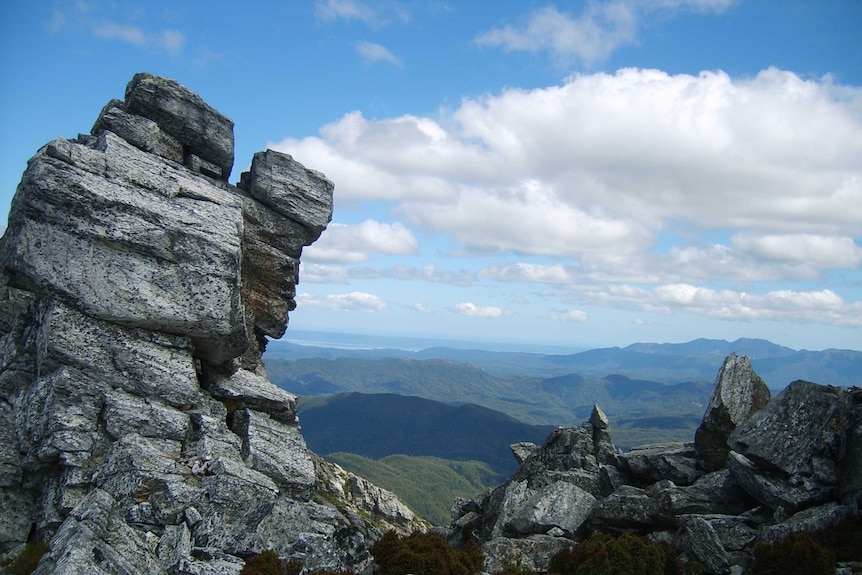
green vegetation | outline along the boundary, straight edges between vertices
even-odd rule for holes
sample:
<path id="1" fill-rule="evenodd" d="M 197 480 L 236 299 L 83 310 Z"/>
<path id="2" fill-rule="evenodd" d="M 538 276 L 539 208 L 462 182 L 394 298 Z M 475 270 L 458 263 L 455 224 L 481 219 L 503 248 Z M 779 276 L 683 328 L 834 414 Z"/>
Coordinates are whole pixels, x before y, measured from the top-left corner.
<path id="1" fill-rule="evenodd" d="M 754 553 L 754 560 L 749 571 L 750 575 L 834 575 L 836 560 L 833 552 L 816 543 L 808 532 L 793 533 L 781 540 L 770 544 L 760 543 L 755 546 Z"/>
<path id="2" fill-rule="evenodd" d="M 578 424 L 588 417 L 593 404 L 598 403 L 607 414 L 644 415 L 691 414 L 701 416 L 712 389 L 713 372 L 709 381 L 668 385 L 661 382 L 631 378 L 621 375 L 588 378 L 573 374 L 546 378 L 517 376 L 499 377 L 474 365 L 438 360 L 409 360 L 393 358 L 363 359 L 343 357 L 336 359 L 267 360 L 267 368 L 273 382 L 287 390 L 305 396 L 345 393 L 355 391 L 367 394 L 391 393 L 418 397 L 455 404 L 475 404 L 504 413 L 522 422 L 544 425 Z M 714 359 L 716 371 L 721 364 L 721 359 Z"/>
<path id="3" fill-rule="evenodd" d="M 26 544 L 20 554 L 7 564 L 1 565 L 9 575 L 29 575 L 34 572 L 44 554 L 49 551 L 49 547 L 47 543 L 40 539 Z"/>
<path id="4" fill-rule="evenodd" d="M 676 553 L 669 545 L 649 542 L 643 538 L 630 535 L 615 537 L 600 533 L 593 533 L 587 540 L 571 549 L 562 551 L 553 557 L 549 571 L 555 575 L 683 575 L 683 565 Z"/>
<path id="5" fill-rule="evenodd" d="M 390 531 L 385 534 L 372 546 L 370 550 L 381 575 L 473 575 L 483 568 L 484 560 L 481 550 L 475 542 L 471 541 L 461 550 L 456 550 L 439 533 L 425 533 L 415 532 L 405 537 Z"/>
<path id="6" fill-rule="evenodd" d="M 293 575 L 293 570 L 289 571 L 283 570 L 278 555 L 274 552 L 270 550 L 266 550 L 257 555 L 247 558 L 240 575 Z"/>
<path id="7" fill-rule="evenodd" d="M 325 457 L 337 464 L 383 488 L 395 493 L 414 511 L 434 525 L 447 525 L 450 520 L 450 508 L 454 500 L 459 497 L 471 498 L 488 487 L 501 483 L 501 478 L 485 463 L 473 461 L 454 461 L 431 457 L 414 457 L 402 455 L 394 455 L 376 460 L 349 453 L 334 453 Z"/>
<path id="8" fill-rule="evenodd" d="M 658 443 L 672 443 L 680 441 L 693 441 L 694 433 L 697 429 L 697 425 L 690 427 L 670 428 L 640 427 L 615 427 L 611 421 L 611 434 L 615 445 L 624 451 L 628 450 L 639 445 L 652 445 Z"/>
<path id="9" fill-rule="evenodd" d="M 836 561 L 862 561 L 862 516 L 848 518 L 828 528 L 816 531 L 792 533 L 788 537 L 770 544 L 760 543 L 754 548 L 754 561 L 749 572 L 753 575 L 802 575 L 834 574 Z"/>
<path id="10" fill-rule="evenodd" d="M 506 564 L 502 570 L 495 573 L 494 575 L 535 575 L 535 574 L 519 564 Z"/>
<path id="11" fill-rule="evenodd" d="M 350 393 L 322 399 L 300 400 L 299 405 L 303 433 L 310 450 L 323 455 L 335 452 L 349 452 L 376 459 L 396 454 L 439 457 L 445 459 L 461 461 L 485 461 L 500 477 L 506 477 L 517 469 L 509 445 L 521 441 L 543 442 L 554 427 L 527 425 L 502 413 L 474 405 L 453 406 L 423 398 L 393 394 L 370 394 Z"/>
<path id="12" fill-rule="evenodd" d="M 247 559 L 244 567 L 241 572 L 241 575 L 299 575 L 303 569 L 303 564 L 296 560 L 281 561 L 274 551 L 266 550 Z M 323 569 L 319 569 L 313 571 L 307 572 L 307 575 L 356 575 L 352 570 L 343 570 L 335 571 Z"/>
<path id="13" fill-rule="evenodd" d="M 834 553 L 837 561 L 862 561 L 862 515 L 848 518 L 829 528 L 813 532 L 811 535 L 815 542 Z"/>

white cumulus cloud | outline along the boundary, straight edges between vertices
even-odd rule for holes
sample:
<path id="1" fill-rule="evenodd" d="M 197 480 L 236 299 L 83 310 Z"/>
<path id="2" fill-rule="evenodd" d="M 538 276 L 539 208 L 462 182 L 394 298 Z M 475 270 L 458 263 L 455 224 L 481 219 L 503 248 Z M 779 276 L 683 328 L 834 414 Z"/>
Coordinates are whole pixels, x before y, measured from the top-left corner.
<path id="1" fill-rule="evenodd" d="M 330 225 L 318 241 L 304 250 L 304 261 L 316 263 L 355 263 L 367 260 L 371 253 L 388 254 L 414 254 L 418 248 L 418 241 L 411 231 L 400 222 L 390 224 L 368 219 L 358 224 L 352 225 L 334 223 Z"/>
<path id="2" fill-rule="evenodd" d="M 574 279 L 570 270 L 561 264 L 548 265 L 520 262 L 501 266 L 493 264 L 479 271 L 482 277 L 503 281 L 510 281 L 531 283 L 562 284 L 572 283 Z"/>
<path id="3" fill-rule="evenodd" d="M 383 45 L 367 41 L 363 41 L 356 44 L 356 50 L 365 62 L 370 63 L 385 62 L 398 67 L 402 66 L 401 60 L 387 48 Z"/>
<path id="4" fill-rule="evenodd" d="M 527 16 L 523 22 L 493 28 L 478 35 L 474 41 L 480 46 L 499 47 L 506 51 L 547 52 L 564 64 L 576 59 L 589 66 L 603 60 L 619 48 L 635 42 L 643 21 L 656 11 L 661 11 L 666 14 L 681 10 L 722 12 L 735 0 L 591 0 L 577 16 L 550 6 L 536 9 Z"/>
<path id="5" fill-rule="evenodd" d="M 326 22 L 343 21 L 347 22 L 358 21 L 374 29 L 380 29 L 394 22 L 408 22 L 411 18 L 410 11 L 398 2 L 372 2 L 364 0 L 316 0 L 314 4 L 315 16 L 319 21 Z"/>
<path id="6" fill-rule="evenodd" d="M 595 303 L 610 304 L 631 304 L 646 311 L 664 313 L 685 312 L 718 319 L 735 321 L 774 320 L 786 320 L 849 326 L 862 326 L 862 301 L 847 302 L 832 290 L 775 290 L 760 294 L 728 289 L 716 289 L 688 284 L 666 284 L 649 289 L 629 285 L 595 286 L 582 286 L 578 293 L 579 297 L 586 297 Z"/>
<path id="7" fill-rule="evenodd" d="M 322 296 L 307 293 L 303 293 L 296 296 L 297 304 L 304 307 L 325 309 L 333 311 L 349 312 L 356 311 L 368 313 L 378 312 L 384 310 L 387 306 L 386 302 L 377 296 L 363 292 L 354 291 L 345 294 L 327 295 Z"/>
<path id="8" fill-rule="evenodd" d="M 551 316 L 553 320 L 561 321 L 574 322 L 583 322 L 588 320 L 588 314 L 581 310 L 571 310 L 564 312 L 555 314 Z"/>
<path id="9" fill-rule="evenodd" d="M 740 249 L 748 251 L 764 260 L 794 262 L 805 262 L 824 268 L 858 268 L 862 259 L 862 248 L 849 236 L 828 236 L 812 234 L 770 234 L 766 235 L 740 234 L 732 238 L 733 245 Z"/>
<path id="10" fill-rule="evenodd" d="M 180 53 L 185 45 L 186 39 L 180 31 L 172 29 L 151 33 L 137 26 L 120 24 L 113 22 L 101 22 L 93 26 L 93 32 L 96 37 L 111 40 L 115 40 L 141 47 L 154 48 L 162 50 L 172 55 Z"/>
<path id="11" fill-rule="evenodd" d="M 454 311 L 459 314 L 470 317 L 494 318 L 501 317 L 505 314 L 501 308 L 493 306 L 478 306 L 471 302 L 463 302 L 454 306 Z"/>
<path id="12" fill-rule="evenodd" d="M 496 95 L 465 99 L 459 107 L 436 118 L 408 116 L 371 121 L 354 111 L 321 129 L 321 136 L 288 140 L 272 145 L 319 169 L 339 183 L 339 196 L 349 200 L 387 200 L 410 227 L 446 236 L 467 252 L 566 257 L 565 269 L 488 269 L 486 274 L 532 275 L 540 282 L 565 281 L 565 274 L 582 273 L 581 279 L 654 284 L 716 281 L 731 278 L 749 281 L 812 278 L 831 268 L 858 268 L 862 212 L 862 89 L 835 86 L 830 78 L 802 78 L 790 72 L 770 68 L 751 78 L 735 79 L 720 71 L 673 75 L 658 70 L 623 69 L 613 73 L 578 74 L 561 85 L 531 90 L 507 89 Z M 678 235 L 672 248 L 655 252 L 660 234 Z M 698 235 L 726 230 L 728 240 L 705 242 Z M 688 8 L 721 9 L 723 3 L 688 3 Z"/>

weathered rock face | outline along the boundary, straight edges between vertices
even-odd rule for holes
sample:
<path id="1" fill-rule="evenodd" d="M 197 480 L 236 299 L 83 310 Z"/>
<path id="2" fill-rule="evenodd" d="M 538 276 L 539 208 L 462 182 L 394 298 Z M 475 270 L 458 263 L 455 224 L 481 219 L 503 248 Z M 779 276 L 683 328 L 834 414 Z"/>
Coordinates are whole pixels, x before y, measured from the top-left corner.
<path id="1" fill-rule="evenodd" d="M 851 461 L 847 456 L 848 447 L 853 441 L 854 402 L 845 389 L 796 380 L 784 390 L 775 401 L 738 427 L 730 437 L 729 444 L 733 450 L 729 468 L 740 484 L 755 498 L 779 512 L 789 514 L 818 503 L 825 503 L 834 499 L 845 467 Z"/>
<path id="2" fill-rule="evenodd" d="M 112 100 L 100 113 L 91 134 L 50 142 L 30 160 L 14 199 L 6 233 L 0 242 L 0 415 L 5 417 L 0 444 L 0 553 L 12 552 L 29 538 L 43 537 L 52 546 L 36 573 L 239 573 L 247 556 L 269 548 L 314 567 L 367 569 L 369 544 L 386 528 L 409 531 L 426 525 L 391 495 L 345 472 L 332 470 L 309 453 L 299 429 L 294 396 L 269 382 L 261 358 L 266 339 L 283 335 L 293 300 L 301 249 L 316 240 L 331 218 L 333 185 L 324 176 L 275 151 L 259 153 L 237 187 L 227 183 L 233 162 L 233 123 L 174 81 L 140 73 L 128 85 L 124 101 Z"/>
<path id="3" fill-rule="evenodd" d="M 753 546 L 759 541 L 772 541 L 793 531 L 824 528 L 858 512 L 862 494 L 859 478 L 862 405 L 847 390 L 805 382 L 795 382 L 769 403 L 769 393 L 745 357 L 730 355 L 717 376 L 713 398 L 698 431 L 699 444 L 685 443 L 648 446 L 620 454 L 613 446 L 607 419 L 597 406 L 583 427 L 555 429 L 542 447 L 515 443 L 512 451 L 521 466 L 507 482 L 471 500 L 458 501 L 454 507 L 450 539 L 457 544 L 472 536 L 483 544 L 488 572 L 500 569 L 516 552 L 530 569 L 546 570 L 553 550 L 576 544 L 588 531 L 637 532 L 671 543 L 686 559 L 700 563 L 707 573 L 722 574 L 743 569 L 750 563 Z"/>
<path id="4" fill-rule="evenodd" d="M 708 472 L 725 467 L 729 449 L 727 443 L 729 436 L 739 424 L 748 419 L 770 401 L 771 394 L 765 383 L 754 371 L 748 358 L 732 354 L 726 358 L 717 376 L 715 386 L 702 422 L 695 434 L 695 447 L 703 464 Z"/>

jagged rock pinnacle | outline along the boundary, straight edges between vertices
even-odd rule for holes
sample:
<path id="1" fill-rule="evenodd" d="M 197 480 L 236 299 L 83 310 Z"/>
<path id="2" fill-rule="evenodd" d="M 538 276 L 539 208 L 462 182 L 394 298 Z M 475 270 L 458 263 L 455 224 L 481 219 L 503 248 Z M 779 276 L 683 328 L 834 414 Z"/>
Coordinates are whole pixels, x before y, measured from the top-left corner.
<path id="1" fill-rule="evenodd" d="M 725 466 L 729 448 L 727 442 L 730 435 L 739 424 L 761 409 L 770 401 L 771 395 L 769 389 L 763 381 L 754 371 L 748 357 L 730 354 L 725 360 L 717 375 L 715 385 L 704 416 L 695 436 L 695 446 L 705 469 L 710 472 Z"/>
<path id="2" fill-rule="evenodd" d="M 319 461 L 307 449 L 296 418 L 296 397 L 269 382 L 261 357 L 267 338 L 283 335 L 294 300 L 301 249 L 316 240 L 331 218 L 333 183 L 284 154 L 270 150 L 255 155 L 251 171 L 240 179 L 249 185 L 227 184 L 233 164 L 233 123 L 176 81 L 140 73 L 128 84 L 124 101 L 112 100 L 102 109 L 90 135 L 51 141 L 30 160 L 12 203 L 8 227 L 0 243 L 0 413 L 6 422 L 0 444 L 0 554 L 13 551 L 31 537 L 43 538 L 51 547 L 35 573 L 239 573 L 247 556 L 271 548 L 284 557 L 301 558 L 308 568 L 365 569 L 369 564 L 368 546 L 385 529 L 410 530 L 427 526 L 391 495 Z M 343 500 L 333 485 L 361 485 Z"/>

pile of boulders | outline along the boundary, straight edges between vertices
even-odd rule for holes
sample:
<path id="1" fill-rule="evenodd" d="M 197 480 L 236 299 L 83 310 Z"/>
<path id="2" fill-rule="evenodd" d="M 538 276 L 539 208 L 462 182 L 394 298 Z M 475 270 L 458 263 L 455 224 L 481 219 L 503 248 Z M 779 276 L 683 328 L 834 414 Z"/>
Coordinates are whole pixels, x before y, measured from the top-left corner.
<path id="1" fill-rule="evenodd" d="M 521 443 L 512 447 L 521 467 L 507 482 L 475 498 L 455 502 L 449 540 L 458 545 L 471 538 L 480 541 L 486 554 L 486 570 L 493 573 L 517 558 L 520 565 L 533 571 L 545 571 L 554 552 L 576 544 L 592 531 L 647 534 L 654 540 L 669 542 L 688 560 L 702 564 L 706 573 L 740 572 L 750 564 L 754 543 L 773 541 L 795 531 L 808 531 L 826 527 L 858 512 L 862 495 L 862 404 L 846 389 L 795 380 L 774 399 L 745 356 L 729 355 L 719 372 L 710 402 L 694 442 L 647 446 L 622 453 L 612 443 L 607 418 L 596 405 L 589 420 L 579 427 L 563 427 L 552 432 L 542 447 Z"/>

